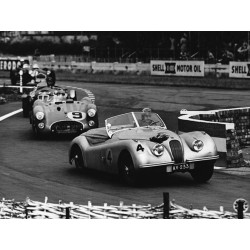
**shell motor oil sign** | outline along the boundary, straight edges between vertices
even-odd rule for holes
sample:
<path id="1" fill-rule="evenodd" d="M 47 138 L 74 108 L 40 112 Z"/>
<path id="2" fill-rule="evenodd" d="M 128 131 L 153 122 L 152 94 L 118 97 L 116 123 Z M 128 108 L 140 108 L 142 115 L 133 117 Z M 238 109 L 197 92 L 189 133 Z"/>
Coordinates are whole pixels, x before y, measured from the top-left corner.
<path id="1" fill-rule="evenodd" d="M 250 62 L 230 62 L 229 65 L 229 77 L 236 78 L 250 78 Z"/>
<path id="2" fill-rule="evenodd" d="M 180 76 L 191 76 L 204 77 L 204 61 L 165 61 L 153 60 L 150 62 L 151 74 L 151 75 L 155 75 Z"/>

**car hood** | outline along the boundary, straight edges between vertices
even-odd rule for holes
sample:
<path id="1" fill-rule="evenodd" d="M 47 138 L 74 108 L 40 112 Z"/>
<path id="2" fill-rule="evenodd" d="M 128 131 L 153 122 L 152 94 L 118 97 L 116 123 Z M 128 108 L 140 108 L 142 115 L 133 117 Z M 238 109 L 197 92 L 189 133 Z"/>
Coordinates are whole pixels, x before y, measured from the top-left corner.
<path id="1" fill-rule="evenodd" d="M 68 118 L 68 114 L 71 112 L 84 112 L 83 119 L 76 119 L 79 121 L 85 120 L 87 115 L 86 113 L 88 109 L 88 105 L 87 105 L 84 103 L 79 102 L 76 102 L 72 103 L 51 103 L 43 105 L 43 111 L 44 111 L 47 122 L 50 123 L 61 120 L 71 120 Z"/>

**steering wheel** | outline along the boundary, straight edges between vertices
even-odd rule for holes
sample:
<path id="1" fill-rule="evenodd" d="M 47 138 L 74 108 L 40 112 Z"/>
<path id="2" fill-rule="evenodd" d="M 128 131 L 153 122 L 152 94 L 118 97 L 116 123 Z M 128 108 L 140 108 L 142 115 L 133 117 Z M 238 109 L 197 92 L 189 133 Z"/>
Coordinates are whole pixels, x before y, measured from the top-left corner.
<path id="1" fill-rule="evenodd" d="M 157 124 L 157 123 L 161 121 L 152 121 L 149 125 L 149 126 Z"/>

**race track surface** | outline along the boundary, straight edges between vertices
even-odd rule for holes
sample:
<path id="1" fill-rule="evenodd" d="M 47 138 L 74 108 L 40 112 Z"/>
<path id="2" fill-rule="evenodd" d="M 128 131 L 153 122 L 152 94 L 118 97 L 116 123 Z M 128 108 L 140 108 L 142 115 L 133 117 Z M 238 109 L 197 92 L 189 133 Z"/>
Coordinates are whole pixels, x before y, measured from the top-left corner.
<path id="1" fill-rule="evenodd" d="M 117 177 L 93 172 L 83 173 L 78 171 L 68 163 L 67 153 L 69 144 L 72 138 L 51 137 L 38 140 L 33 135 L 28 119 L 22 117 L 22 112 L 7 119 L 0 122 L 0 198 L 12 199 L 23 201 L 27 196 L 33 200 L 43 201 L 46 195 L 49 202 L 58 202 L 59 200 L 81 204 L 85 204 L 89 201 L 97 205 L 106 203 L 115 205 L 122 201 L 126 204 L 136 204 L 140 205 L 147 204 L 158 205 L 163 202 L 163 192 L 170 192 L 170 199 L 175 199 L 176 203 L 186 207 L 191 206 L 201 209 L 204 205 L 209 209 L 219 210 L 219 206 L 224 206 L 225 210 L 233 211 L 232 203 L 238 198 L 244 198 L 250 202 L 250 175 L 240 176 L 226 174 L 216 171 L 210 181 L 204 184 L 195 184 L 189 174 L 175 174 L 168 177 L 150 181 L 138 187 L 128 187 L 119 182 Z M 94 93 L 99 114 L 100 126 L 104 126 L 104 120 L 108 117 L 133 110 L 137 111 L 145 107 L 150 107 L 161 115 L 170 130 L 177 130 L 177 118 L 181 109 L 200 110 L 250 106 L 249 98 L 250 91 L 215 90 L 211 89 L 154 86 L 103 84 L 67 82 L 60 82 L 59 85 L 70 86 L 87 89 Z M 0 105 L 0 116 L 21 108 L 21 102 L 15 102 Z M 82 90 L 77 90 L 78 98 L 81 98 Z"/>

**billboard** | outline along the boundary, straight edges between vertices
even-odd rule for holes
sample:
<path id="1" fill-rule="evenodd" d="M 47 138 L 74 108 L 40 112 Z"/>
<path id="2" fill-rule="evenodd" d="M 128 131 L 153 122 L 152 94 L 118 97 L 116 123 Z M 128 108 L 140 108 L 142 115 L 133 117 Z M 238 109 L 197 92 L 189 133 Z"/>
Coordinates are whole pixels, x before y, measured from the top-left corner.
<path id="1" fill-rule="evenodd" d="M 20 62 L 20 60 L 16 59 L 4 58 L 0 58 L 0 71 L 7 71 L 14 70 L 19 66 Z"/>
<path id="2" fill-rule="evenodd" d="M 204 77 L 204 61 L 166 61 L 156 60 L 152 60 L 150 61 L 151 75 L 156 75 L 165 76 L 163 75 L 170 76 L 185 76 L 200 77 Z"/>
<path id="3" fill-rule="evenodd" d="M 229 77 L 234 78 L 250 78 L 250 62 L 230 62 L 229 65 Z"/>

